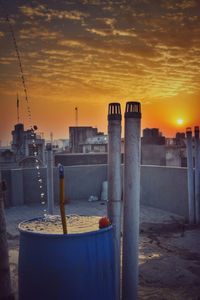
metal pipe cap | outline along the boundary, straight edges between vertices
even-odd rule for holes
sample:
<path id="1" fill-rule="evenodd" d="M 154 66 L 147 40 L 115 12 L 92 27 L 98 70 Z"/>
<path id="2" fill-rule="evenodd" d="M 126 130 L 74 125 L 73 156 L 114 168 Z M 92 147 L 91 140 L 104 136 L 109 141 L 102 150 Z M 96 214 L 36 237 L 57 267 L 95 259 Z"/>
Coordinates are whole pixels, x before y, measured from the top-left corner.
<path id="1" fill-rule="evenodd" d="M 128 102 L 126 103 L 125 118 L 141 118 L 142 114 L 141 116 L 141 106 L 140 102 Z"/>
<path id="2" fill-rule="evenodd" d="M 108 121 L 113 120 L 120 120 L 121 122 L 122 117 L 121 112 L 121 108 L 120 103 L 110 103 L 108 107 Z"/>

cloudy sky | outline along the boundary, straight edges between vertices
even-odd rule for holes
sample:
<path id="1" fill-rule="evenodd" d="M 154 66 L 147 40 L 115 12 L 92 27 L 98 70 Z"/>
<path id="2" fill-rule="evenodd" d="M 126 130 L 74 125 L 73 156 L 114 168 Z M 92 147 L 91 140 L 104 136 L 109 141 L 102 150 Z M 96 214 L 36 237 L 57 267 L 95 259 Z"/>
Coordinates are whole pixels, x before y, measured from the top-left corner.
<path id="1" fill-rule="evenodd" d="M 7 13 L 14 32 L 21 58 L 31 111 L 33 123 L 37 123 L 40 132 L 44 132 L 47 139 L 52 130 L 55 138 L 68 136 L 68 126 L 75 126 L 75 106 L 79 109 L 78 125 L 88 125 L 97 126 L 101 130 L 107 131 L 106 115 L 108 102 L 121 102 L 123 110 L 126 101 L 135 100 L 141 101 L 143 116 L 142 123 L 143 127 L 159 127 L 164 134 L 172 135 L 177 131 L 184 131 L 187 126 L 200 125 L 200 112 L 199 108 L 200 92 L 200 0 L 128 0 L 114 1 L 87 0 L 73 1 L 56 0 L 44 1 L 0 0 L 3 5 L 0 9 L 0 99 L 1 103 L 0 118 L 0 138 L 3 142 L 10 140 L 10 132 L 17 120 L 16 111 L 16 95 L 19 94 L 20 102 L 20 120 L 28 126 L 26 105 L 19 66 L 14 45 L 8 23 L 5 19 Z M 182 118 L 184 122 L 181 128 L 176 122 L 178 118 Z"/>

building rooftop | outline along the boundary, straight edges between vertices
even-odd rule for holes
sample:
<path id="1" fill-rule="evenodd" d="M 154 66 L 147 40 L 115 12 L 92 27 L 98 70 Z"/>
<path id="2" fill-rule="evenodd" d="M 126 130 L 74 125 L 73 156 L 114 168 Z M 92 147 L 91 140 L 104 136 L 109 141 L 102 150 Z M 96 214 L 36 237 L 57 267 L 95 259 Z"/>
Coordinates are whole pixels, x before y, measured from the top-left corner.
<path id="1" fill-rule="evenodd" d="M 162 299 L 179 300 L 198 299 L 199 293 L 200 269 L 199 260 L 200 262 L 200 241 L 199 236 L 200 232 L 199 228 L 186 227 L 183 223 L 183 218 L 174 214 L 158 209 L 141 205 L 140 224 L 140 246 L 139 261 L 140 267 L 139 276 L 140 280 L 139 291 L 139 300 Z M 13 289 L 17 297 L 17 275 L 18 261 L 19 233 L 16 227 L 20 221 L 42 215 L 42 205 L 35 205 L 13 207 L 6 210 L 10 263 Z M 67 214 L 98 215 L 106 215 L 106 206 L 105 202 L 90 202 L 84 200 L 82 201 L 73 201 L 65 207 Z M 60 210 L 57 206 L 55 211 L 56 215 Z"/>

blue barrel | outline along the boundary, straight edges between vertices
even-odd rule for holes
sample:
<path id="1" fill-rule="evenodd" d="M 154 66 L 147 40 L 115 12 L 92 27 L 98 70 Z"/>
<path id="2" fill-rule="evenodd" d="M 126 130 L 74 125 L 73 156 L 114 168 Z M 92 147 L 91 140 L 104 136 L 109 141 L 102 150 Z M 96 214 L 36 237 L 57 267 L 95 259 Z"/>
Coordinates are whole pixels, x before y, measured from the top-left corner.
<path id="1" fill-rule="evenodd" d="M 19 265 L 19 300 L 111 300 L 115 300 L 115 274 L 114 255 L 113 232 L 112 226 L 100 230 L 77 234 L 47 234 L 28 231 L 21 229 L 19 224 L 20 236 Z"/>

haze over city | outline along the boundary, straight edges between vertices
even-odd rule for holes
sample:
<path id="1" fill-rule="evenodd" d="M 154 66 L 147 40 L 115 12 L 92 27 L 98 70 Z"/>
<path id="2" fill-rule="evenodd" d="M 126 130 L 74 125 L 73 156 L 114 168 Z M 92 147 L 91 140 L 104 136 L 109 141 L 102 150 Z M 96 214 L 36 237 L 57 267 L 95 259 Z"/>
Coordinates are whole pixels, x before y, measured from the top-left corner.
<path id="1" fill-rule="evenodd" d="M 107 106 L 109 102 L 120 102 L 124 111 L 125 102 L 129 100 L 137 100 L 142 102 L 142 127 L 159 127 L 165 136 L 173 136 L 178 131 L 185 131 L 185 127 L 199 125 L 200 121 L 198 106 L 200 96 L 199 73 L 200 35 L 200 2 L 196 0 L 175 0 L 105 1 L 91 0 L 69 1 L 22 1 L 1 0 L 11 22 L 21 57 L 32 114 L 33 123 L 38 125 L 39 131 L 44 132 L 46 139 L 52 130 L 55 138 L 68 136 L 68 127 L 75 125 L 75 107 L 79 108 L 78 125 L 85 125 L 96 126 L 102 131 L 107 131 Z M 1 6 L 0 15 L 0 96 L 1 100 L 0 123 L 0 139 L 4 144 L 11 139 L 10 133 L 17 120 L 16 106 L 17 92 L 20 100 L 20 121 L 28 125 L 28 118 L 19 65 L 5 12 Z"/>

